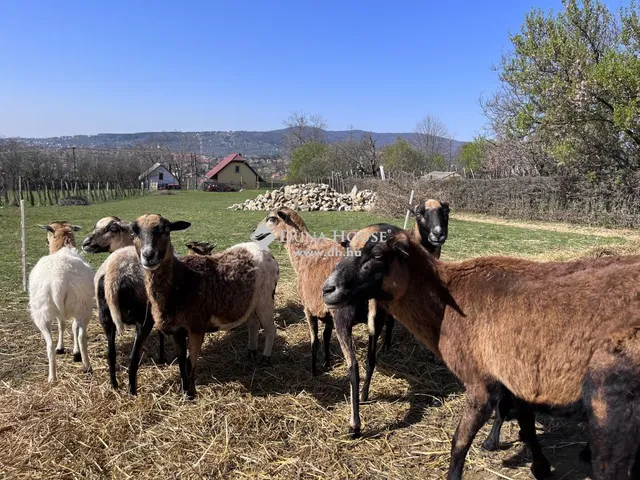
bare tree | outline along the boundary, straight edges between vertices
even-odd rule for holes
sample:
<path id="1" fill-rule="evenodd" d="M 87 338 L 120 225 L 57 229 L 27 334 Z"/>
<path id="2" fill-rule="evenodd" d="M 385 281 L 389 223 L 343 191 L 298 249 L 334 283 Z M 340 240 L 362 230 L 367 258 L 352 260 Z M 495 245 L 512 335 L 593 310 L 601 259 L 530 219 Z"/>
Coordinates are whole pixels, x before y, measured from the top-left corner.
<path id="1" fill-rule="evenodd" d="M 377 138 L 375 138 L 369 133 L 365 133 L 358 139 L 352 136 L 347 140 L 342 142 L 336 143 L 332 149 L 332 168 L 339 171 L 347 171 L 352 170 L 366 175 L 377 176 L 379 169 L 381 157 L 381 152 L 377 145 Z"/>
<path id="2" fill-rule="evenodd" d="M 292 112 L 289 116 L 283 123 L 288 129 L 283 138 L 283 147 L 288 154 L 306 143 L 311 142 L 326 143 L 325 131 L 327 127 L 327 123 L 322 115 L 316 114 L 309 115 L 301 111 L 299 112 Z"/>
<path id="3" fill-rule="evenodd" d="M 442 120 L 436 117 L 428 114 L 418 122 L 414 130 L 414 137 L 412 141 L 414 145 L 424 156 L 428 164 L 433 163 L 434 159 L 442 157 L 450 153 L 450 145 L 452 136 L 449 130 Z"/>

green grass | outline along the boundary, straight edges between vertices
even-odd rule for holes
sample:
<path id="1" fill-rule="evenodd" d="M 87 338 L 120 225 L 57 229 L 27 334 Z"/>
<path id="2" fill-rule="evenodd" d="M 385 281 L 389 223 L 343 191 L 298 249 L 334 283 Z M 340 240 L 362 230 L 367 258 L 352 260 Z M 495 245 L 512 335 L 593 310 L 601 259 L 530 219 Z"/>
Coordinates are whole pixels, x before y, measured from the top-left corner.
<path id="1" fill-rule="evenodd" d="M 27 207 L 26 213 L 27 257 L 29 270 L 47 251 L 45 232 L 36 226 L 56 220 L 68 220 L 83 227 L 77 236 L 78 244 L 93 227 L 96 221 L 105 216 L 114 215 L 130 221 L 145 213 L 159 213 L 172 220 L 188 220 L 193 224 L 188 230 L 174 233 L 173 240 L 178 253 L 186 253 L 185 243 L 191 239 L 218 243 L 217 249 L 222 249 L 237 243 L 247 241 L 255 226 L 264 218 L 265 212 L 235 211 L 227 209 L 230 205 L 255 196 L 261 192 L 256 190 L 233 193 L 180 192 L 174 195 L 154 195 L 81 207 Z M 539 230 L 469 221 L 458 221 L 452 218 L 449 230 L 449 238 L 443 250 L 443 259 L 461 259 L 488 254 L 511 255 L 527 257 L 540 257 L 559 250 L 580 252 L 591 247 L 625 243 L 624 238 Z M 21 292 L 19 208 L 7 207 L 0 210 L 0 292 L 13 294 L 9 302 L 16 301 L 15 295 Z M 310 212 L 302 214 L 312 232 L 331 237 L 334 231 L 351 230 L 382 221 L 402 226 L 403 219 L 382 218 L 368 212 Z M 278 244 L 272 244 L 272 249 L 281 262 L 283 277 L 289 277 L 292 273 L 282 247 Z M 103 255 L 85 255 L 95 269 L 107 257 Z M 19 295 L 20 304 L 25 299 Z"/>

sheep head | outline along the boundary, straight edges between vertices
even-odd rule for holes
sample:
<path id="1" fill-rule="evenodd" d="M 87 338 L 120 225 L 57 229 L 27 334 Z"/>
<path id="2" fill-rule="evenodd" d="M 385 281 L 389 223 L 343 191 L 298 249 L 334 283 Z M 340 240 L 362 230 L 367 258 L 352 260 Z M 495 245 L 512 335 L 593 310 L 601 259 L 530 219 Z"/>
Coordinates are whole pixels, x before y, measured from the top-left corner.
<path id="1" fill-rule="evenodd" d="M 186 244 L 186 246 L 189 250 L 189 255 L 200 255 L 204 256 L 206 255 L 210 255 L 213 250 L 216 246 L 216 244 L 211 244 L 207 242 L 201 242 L 193 241 Z"/>
<path id="2" fill-rule="evenodd" d="M 81 230 L 82 226 L 74 225 L 67 221 L 55 221 L 47 225 L 39 225 L 39 227 L 47 231 L 47 242 L 49 246 L 49 252 L 53 253 L 65 247 L 71 247 L 75 248 L 75 237 L 73 232 Z"/>
<path id="3" fill-rule="evenodd" d="M 372 227 L 366 227 L 358 237 L 368 236 L 369 238 L 358 255 L 346 256 L 342 259 L 328 278 L 323 287 L 323 298 L 326 305 L 331 308 L 338 308 L 366 300 L 372 299 L 387 301 L 402 296 L 407 290 L 409 279 L 409 272 L 407 266 L 411 240 L 405 231 L 391 226 L 385 230 L 378 229 L 378 234 L 372 234 Z"/>
<path id="4" fill-rule="evenodd" d="M 97 222 L 94 228 L 82 242 L 82 248 L 87 253 L 94 253 L 113 252 L 123 247 L 133 245 L 133 237 L 130 225 L 119 218 L 114 216 L 109 216 L 101 219 Z"/>
<path id="5" fill-rule="evenodd" d="M 171 243 L 170 232 L 187 229 L 191 224 L 185 221 L 180 221 L 172 222 L 160 215 L 154 214 L 149 215 L 143 215 L 130 225 L 134 235 L 134 244 L 138 256 L 144 269 L 152 271 L 160 267 L 163 260 L 171 260 L 173 257 L 173 247 Z"/>
<path id="6" fill-rule="evenodd" d="M 437 200 L 429 199 L 409 208 L 410 213 L 416 218 L 416 226 L 423 241 L 427 241 L 435 247 L 441 246 L 445 243 L 448 233 L 448 224 L 450 208 L 448 202 L 441 202 Z"/>

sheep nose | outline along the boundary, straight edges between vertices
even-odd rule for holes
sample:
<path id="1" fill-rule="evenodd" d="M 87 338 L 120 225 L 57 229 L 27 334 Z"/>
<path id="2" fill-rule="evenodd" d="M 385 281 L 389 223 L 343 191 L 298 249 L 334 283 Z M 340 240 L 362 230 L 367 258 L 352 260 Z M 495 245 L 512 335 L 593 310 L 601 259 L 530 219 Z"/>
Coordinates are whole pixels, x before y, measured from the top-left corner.
<path id="1" fill-rule="evenodd" d="M 145 249 L 141 251 L 143 259 L 147 260 L 151 260 L 154 256 L 154 254 L 153 250 L 149 249 Z"/>
<path id="2" fill-rule="evenodd" d="M 432 231 L 436 235 L 440 235 L 442 231 L 442 230 L 441 226 L 435 226 Z"/>
<path id="3" fill-rule="evenodd" d="M 336 290 L 336 286 L 331 284 L 325 284 L 323 287 L 323 294 L 329 294 L 335 291 Z"/>
<path id="4" fill-rule="evenodd" d="M 91 242 L 91 238 L 89 237 L 88 237 L 83 240 L 82 245 L 84 247 L 88 246 Z"/>

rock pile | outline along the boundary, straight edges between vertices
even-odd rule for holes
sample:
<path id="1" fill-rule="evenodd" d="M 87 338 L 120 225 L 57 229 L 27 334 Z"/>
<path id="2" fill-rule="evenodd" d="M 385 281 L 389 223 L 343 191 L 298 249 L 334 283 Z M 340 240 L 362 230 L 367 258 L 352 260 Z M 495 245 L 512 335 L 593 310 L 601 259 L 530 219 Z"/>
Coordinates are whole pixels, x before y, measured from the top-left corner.
<path id="1" fill-rule="evenodd" d="M 355 186 L 349 194 L 342 194 L 337 192 L 325 184 L 311 184 L 288 185 L 276 190 L 268 191 L 254 199 L 247 199 L 244 203 L 232 205 L 229 209 L 238 210 L 267 211 L 278 207 L 286 206 L 298 211 L 369 211 L 373 206 L 376 196 L 375 192 L 368 190 L 358 190 Z"/>

